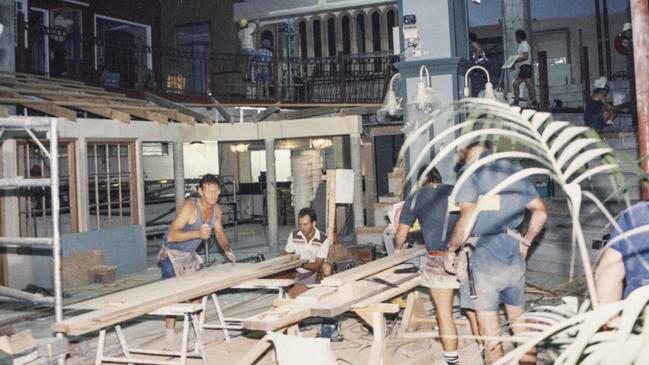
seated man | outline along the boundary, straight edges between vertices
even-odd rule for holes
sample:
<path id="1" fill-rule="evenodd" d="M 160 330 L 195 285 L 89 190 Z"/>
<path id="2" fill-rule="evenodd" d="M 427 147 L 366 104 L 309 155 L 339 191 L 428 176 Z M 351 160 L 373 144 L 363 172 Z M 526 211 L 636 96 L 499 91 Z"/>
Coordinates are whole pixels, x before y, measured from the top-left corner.
<path id="1" fill-rule="evenodd" d="M 316 215 L 314 210 L 310 208 L 304 208 L 299 211 L 298 218 L 299 229 L 292 231 L 289 236 L 284 250 L 282 255 L 296 254 L 299 259 L 309 261 L 296 269 L 295 278 L 297 282 L 289 291 L 289 297 L 294 298 L 308 290 L 307 285 L 318 283 L 323 278 L 332 275 L 332 266 L 326 262 L 330 245 L 330 239 L 316 227 Z"/>
<path id="2" fill-rule="evenodd" d="M 619 111 L 628 112 L 629 110 L 627 106 L 623 105 L 616 106 L 607 100 L 607 96 L 609 89 L 607 82 L 607 78 L 603 76 L 595 80 L 593 93 L 591 97 L 588 101 L 585 107 L 583 116 L 585 125 L 593 129 L 598 132 L 600 132 L 608 125 L 612 125 Z"/>
<path id="3" fill-rule="evenodd" d="M 626 298 L 634 290 L 649 283 L 649 233 L 640 233 L 618 241 L 607 247 L 603 253 L 595 272 L 595 281 L 598 299 L 600 304 L 614 302 Z M 614 229 L 611 235 L 611 240 L 620 235 L 635 228 L 649 224 L 649 201 L 637 203 L 629 209 L 622 213 L 617 223 L 622 231 Z"/>

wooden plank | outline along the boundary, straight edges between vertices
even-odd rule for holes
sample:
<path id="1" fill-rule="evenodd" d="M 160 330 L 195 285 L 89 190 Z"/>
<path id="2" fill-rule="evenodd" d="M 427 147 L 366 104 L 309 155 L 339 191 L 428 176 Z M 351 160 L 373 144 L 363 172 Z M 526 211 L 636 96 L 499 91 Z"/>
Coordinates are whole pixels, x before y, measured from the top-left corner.
<path id="1" fill-rule="evenodd" d="M 242 358 L 237 361 L 235 365 L 251 365 L 270 348 L 272 344 L 268 335 L 266 335 L 253 346 Z"/>
<path id="2" fill-rule="evenodd" d="M 279 105 L 275 106 L 271 106 L 253 116 L 253 121 L 258 122 L 266 120 L 268 118 L 276 113 L 280 111 L 279 103 L 276 103 Z"/>
<path id="3" fill-rule="evenodd" d="M 145 94 L 147 99 L 148 100 L 157 104 L 164 107 L 177 110 L 181 113 L 191 117 L 203 123 L 210 124 L 210 125 L 214 123 L 214 119 L 210 116 L 197 112 L 186 107 L 180 104 L 161 97 L 157 95 L 150 93 L 146 92 Z"/>
<path id="4" fill-rule="evenodd" d="M 339 111 L 341 116 L 360 115 L 366 115 L 375 114 L 380 108 L 380 106 L 370 106 L 366 107 L 357 107 L 343 108 Z"/>
<path id="5" fill-rule="evenodd" d="M 416 257 L 427 254 L 425 247 L 414 247 L 409 249 L 408 249 L 397 255 L 388 256 L 356 267 L 323 279 L 321 284 L 327 286 L 341 286 L 347 283 L 367 277 L 379 272 L 390 268 L 396 265 Z"/>
<path id="6" fill-rule="evenodd" d="M 50 101 L 42 100 L 33 100 L 26 98 L 19 94 L 9 89 L 0 89 L 0 103 L 7 103 L 18 104 L 50 115 L 67 119 L 71 121 L 76 121 L 76 112 L 65 108 L 60 107 Z"/>
<path id="7" fill-rule="evenodd" d="M 398 285 L 398 288 L 392 288 L 384 291 L 380 294 L 366 299 L 362 301 L 356 303 L 351 307 L 356 308 L 362 308 L 371 305 L 375 303 L 380 303 L 393 298 L 404 293 L 416 288 L 419 284 L 421 280 L 419 276 L 418 276 Z"/>
<path id="8" fill-rule="evenodd" d="M 9 110 L 5 108 L 0 107 L 0 118 L 5 118 L 9 116 Z"/>
<path id="9" fill-rule="evenodd" d="M 279 120 L 288 120 L 303 119 L 330 114 L 338 113 L 341 109 L 338 107 L 316 107 L 318 108 L 313 108 L 296 111 L 288 112 L 282 112 L 277 114 L 276 119 Z"/>
<path id="10" fill-rule="evenodd" d="M 77 109 L 101 116 L 110 119 L 114 119 L 126 124 L 130 123 L 130 115 L 127 113 L 113 109 L 103 106 L 87 106 L 83 105 L 83 101 L 79 99 L 72 97 L 68 96 L 46 95 L 38 95 L 47 99 L 55 101 L 67 101 L 73 103 L 79 103 L 74 105 Z"/>
<path id="11" fill-rule="evenodd" d="M 190 125 L 194 125 L 196 124 L 196 120 L 192 117 L 188 115 L 186 115 L 176 110 L 168 109 L 164 109 L 159 111 L 158 112 L 158 113 L 166 116 L 170 119 L 183 123 Z"/>
<path id="12" fill-rule="evenodd" d="M 230 123 L 234 122 L 233 121 L 231 116 L 227 111 L 215 98 L 210 95 L 209 94 L 209 98 L 210 98 L 212 102 L 212 106 L 214 106 L 217 110 L 224 118 L 226 122 Z"/>
<path id="13" fill-rule="evenodd" d="M 87 305 L 92 308 L 97 308 L 100 302 L 116 304 L 96 310 L 52 324 L 51 328 L 55 332 L 61 332 L 71 336 L 78 336 L 129 320 L 169 305 L 196 298 L 228 288 L 252 279 L 268 276 L 283 271 L 295 269 L 303 264 L 302 260 L 290 261 L 292 256 L 282 256 L 257 264 L 226 264 L 208 268 L 191 274 L 141 286 L 87 301 L 87 303 L 77 303 L 77 306 Z"/>
<path id="14" fill-rule="evenodd" d="M 271 289 L 287 287 L 293 285 L 296 281 L 292 279 L 253 279 L 232 287 L 232 288 L 237 289 L 246 289 L 267 288 Z"/>
<path id="15" fill-rule="evenodd" d="M 141 108 L 124 106 L 115 104 L 116 105 L 111 106 L 116 109 L 127 113 L 133 116 L 140 118 L 144 120 L 154 121 L 163 124 L 168 124 L 168 120 L 169 118 L 165 115 L 151 111 L 145 110 Z"/>

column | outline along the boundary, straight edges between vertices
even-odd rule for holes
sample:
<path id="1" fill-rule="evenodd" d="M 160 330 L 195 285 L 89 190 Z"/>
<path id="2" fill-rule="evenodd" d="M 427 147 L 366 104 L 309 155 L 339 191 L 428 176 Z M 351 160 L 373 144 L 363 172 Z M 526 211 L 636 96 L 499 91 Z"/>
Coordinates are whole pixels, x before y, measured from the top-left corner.
<path id="1" fill-rule="evenodd" d="M 34 264 L 31 257 L 28 253 L 28 249 L 12 247 L 7 247 L 6 252 L 7 276 L 6 280 L 8 286 L 12 288 L 23 288 L 28 284 L 34 282 Z M 5 196 L 1 199 L 3 204 L 2 210 L 3 214 L 3 235 L 9 237 L 20 237 L 19 227 L 20 223 L 18 214 L 19 208 L 19 199 L 16 194 L 16 190 L 4 190 Z M 8 139 L 2 142 L 2 154 L 3 158 L 2 171 L 2 176 L 5 178 L 18 177 L 18 167 L 17 144 L 15 139 Z"/>
<path id="2" fill-rule="evenodd" d="M 145 211 L 144 170 L 143 163 L 142 140 L 138 139 L 135 143 L 135 160 L 136 180 L 137 202 L 136 206 L 137 210 L 137 223 L 144 227 L 143 232 L 144 237 L 143 241 L 146 245 L 146 222 Z"/>
<path id="3" fill-rule="evenodd" d="M 350 143 L 351 163 L 354 174 L 354 181 L 353 204 L 354 227 L 360 227 L 364 226 L 363 209 L 362 175 L 361 148 L 361 140 L 360 135 L 350 135 Z"/>
<path id="4" fill-rule="evenodd" d="M 365 174 L 365 199 L 364 204 L 366 211 L 367 226 L 375 226 L 374 217 L 374 204 L 376 201 L 376 177 L 374 155 L 374 138 L 370 137 L 371 142 L 366 142 L 362 147 L 363 163 Z"/>
<path id="5" fill-rule="evenodd" d="M 633 41 L 635 75 L 638 131 L 639 145 L 640 156 L 646 156 L 649 151 L 649 105 L 645 102 L 649 97 L 649 76 L 646 71 L 649 66 L 649 34 L 645 33 L 649 31 L 649 6 L 646 1 L 638 0 L 631 0 L 630 5 L 631 5 Z M 649 196 L 649 189 L 646 184 L 642 184 L 642 197 L 645 201 Z M 646 173 L 649 169 L 649 160 L 643 159 L 641 163 L 641 169 Z"/>
<path id="6" fill-rule="evenodd" d="M 75 141 L 76 157 L 76 182 L 77 196 L 78 226 L 79 232 L 84 232 L 88 231 L 89 223 L 89 203 L 88 180 L 88 164 L 87 141 L 85 137 L 80 137 Z"/>
<path id="7" fill-rule="evenodd" d="M 173 159 L 174 181 L 175 203 L 176 208 L 176 212 L 178 212 L 185 199 L 184 193 L 185 195 L 184 166 L 183 142 L 173 142 Z"/>
<path id="8" fill-rule="evenodd" d="M 275 143 L 274 139 L 265 139 L 266 163 L 266 192 L 267 208 L 268 230 L 268 235 L 269 245 L 271 249 L 276 251 L 279 249 L 278 244 L 278 225 L 277 202 L 276 179 L 275 157 L 274 153 L 275 149 Z"/>
<path id="9" fill-rule="evenodd" d="M 527 34 L 527 40 L 532 47 L 532 53 L 531 57 L 536 54 L 532 42 L 532 38 L 530 16 L 530 0 L 502 0 L 502 32 L 504 52 L 504 61 L 510 56 L 516 54 L 518 46 L 515 39 L 515 31 L 522 28 Z M 505 78 L 504 82 L 507 92 L 512 90 L 512 83 L 518 72 L 513 70 L 505 74 Z"/>
<path id="10" fill-rule="evenodd" d="M 14 37 L 14 28 L 15 24 L 14 9 L 14 0 L 0 0 L 0 23 L 4 26 L 4 30 L 0 39 L 0 47 L 3 51 L 0 55 L 0 71 L 15 72 L 15 60 Z"/>

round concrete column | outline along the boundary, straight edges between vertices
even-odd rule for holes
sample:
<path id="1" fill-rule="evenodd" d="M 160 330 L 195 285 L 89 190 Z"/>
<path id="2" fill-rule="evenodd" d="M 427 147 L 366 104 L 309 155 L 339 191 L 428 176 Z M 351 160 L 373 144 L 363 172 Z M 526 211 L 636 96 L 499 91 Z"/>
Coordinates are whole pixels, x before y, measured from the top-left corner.
<path id="1" fill-rule="evenodd" d="M 266 192 L 267 208 L 268 230 L 268 239 L 270 248 L 274 250 L 278 250 L 278 225 L 277 202 L 276 177 L 275 157 L 274 153 L 275 149 L 275 143 L 274 139 L 265 139 L 266 163 Z"/>
<path id="2" fill-rule="evenodd" d="M 354 173 L 353 211 L 354 221 L 354 227 L 360 227 L 364 226 L 363 211 L 362 175 L 361 140 L 360 135 L 351 135 L 350 140 L 351 166 Z"/>

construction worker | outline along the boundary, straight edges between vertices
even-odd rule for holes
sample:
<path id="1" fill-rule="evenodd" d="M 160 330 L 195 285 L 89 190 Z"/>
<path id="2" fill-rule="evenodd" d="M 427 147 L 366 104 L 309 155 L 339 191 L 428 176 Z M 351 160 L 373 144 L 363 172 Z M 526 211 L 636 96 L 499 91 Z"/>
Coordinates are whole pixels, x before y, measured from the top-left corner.
<path id="1" fill-rule="evenodd" d="M 524 311 L 525 303 L 524 287 L 525 283 L 525 260 L 529 246 L 541 230 L 547 218 L 546 207 L 538 195 L 532 183 L 526 178 L 514 182 L 501 191 L 497 197 L 500 203 L 494 206 L 482 208 L 474 224 L 470 225 L 470 220 L 476 209 L 479 197 L 484 195 L 500 183 L 521 169 L 519 164 L 510 160 L 500 159 L 477 169 L 460 188 L 455 200 L 460 210 L 460 216 L 454 228 L 444 259 L 444 267 L 451 272 L 457 272 L 460 279 L 460 295 L 462 308 L 474 308 L 477 316 L 480 333 L 485 336 L 497 336 L 501 331 L 498 309 L 504 303 L 508 318 L 511 322 Z M 463 174 L 467 167 L 489 154 L 491 145 L 489 141 L 475 141 L 459 151 L 459 162 L 464 164 Z M 503 348 L 499 342 L 485 341 L 485 362 L 491 364 L 503 356 Z M 455 263 L 458 251 L 466 241 L 475 243 L 475 247 L 470 257 L 470 266 L 466 261 Z M 521 224 L 526 210 L 532 212 L 526 234 L 522 236 L 513 230 Z M 535 354 L 528 354 L 524 360 L 535 364 Z M 522 327 L 512 327 L 515 332 L 521 331 Z M 467 258 L 462 251 L 461 259 Z"/>
<path id="2" fill-rule="evenodd" d="M 447 241 L 443 235 L 447 212 L 447 202 L 453 188 L 451 185 L 443 184 L 441 176 L 437 168 L 432 168 L 426 176 L 426 181 L 417 193 L 414 206 L 412 204 L 414 196 L 407 197 L 399 218 L 399 223 L 395 237 L 395 255 L 399 254 L 402 250 L 412 225 L 418 220 L 423 234 L 424 242 L 429 253 L 424 259 L 421 285 L 428 288 L 433 301 L 445 360 L 447 365 L 459 365 L 457 330 L 454 320 L 453 311 L 453 301 L 455 289 L 459 288 L 459 284 L 455 276 L 445 272 L 443 265 L 443 259 Z M 478 335 L 477 322 L 474 311 L 468 310 L 467 315 L 470 321 L 473 334 Z M 451 228 L 455 225 L 457 214 L 452 214 L 447 226 Z M 420 177 L 423 172 L 424 167 L 419 172 Z"/>
<path id="3" fill-rule="evenodd" d="M 617 116 L 619 112 L 628 112 L 629 110 L 628 104 L 616 105 L 606 99 L 609 91 L 607 83 L 607 77 L 603 76 L 595 80 L 593 84 L 594 89 L 591 98 L 588 100 L 584 109 L 584 113 L 583 118 L 585 125 L 600 133 L 607 126 L 613 125 L 613 121 Z"/>
<path id="4" fill-rule="evenodd" d="M 203 240 L 209 239 L 213 230 L 220 246 L 224 251 L 226 256 L 232 263 L 236 263 L 236 257 L 230 246 L 229 242 L 222 225 L 222 212 L 218 204 L 220 185 L 218 178 L 211 174 L 206 174 L 200 180 L 198 190 L 198 198 L 189 199 L 183 203 L 165 235 L 161 249 L 158 255 L 158 263 L 161 269 L 162 280 L 178 276 L 180 276 L 197 271 L 200 267 L 203 261 L 196 251 Z M 166 322 L 166 345 L 171 348 L 175 342 L 174 330 L 175 324 L 175 317 L 167 317 Z"/>
<path id="5" fill-rule="evenodd" d="M 309 289 L 307 285 L 317 284 L 322 278 L 332 275 L 332 266 L 326 262 L 330 245 L 330 238 L 322 232 L 316 227 L 317 219 L 315 211 L 311 208 L 302 208 L 298 214 L 298 220 L 299 228 L 291 232 L 288 237 L 286 245 L 281 255 L 295 254 L 297 259 L 308 261 L 296 269 L 295 278 L 298 282 L 290 288 L 288 295 L 293 298 Z"/>
<path id="6" fill-rule="evenodd" d="M 645 232 L 630 236 L 613 243 L 604 250 L 595 272 L 595 280 L 598 299 L 601 304 L 613 302 L 627 298 L 629 294 L 639 287 L 649 284 L 649 233 Z M 642 201 L 623 212 L 617 222 L 619 229 L 615 228 L 611 234 L 611 241 L 623 233 L 638 227 L 649 225 L 649 202 Z"/>

